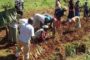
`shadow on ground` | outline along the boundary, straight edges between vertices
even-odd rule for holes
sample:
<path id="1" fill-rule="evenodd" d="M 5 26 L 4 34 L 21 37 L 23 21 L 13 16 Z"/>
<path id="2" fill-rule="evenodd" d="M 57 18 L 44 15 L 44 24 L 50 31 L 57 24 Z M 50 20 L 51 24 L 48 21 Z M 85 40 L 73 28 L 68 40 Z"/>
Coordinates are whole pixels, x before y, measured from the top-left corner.
<path id="1" fill-rule="evenodd" d="M 7 56 L 2 57 L 4 56 L 2 56 L 1 55 L 0 60 L 16 60 L 18 59 L 14 56 L 16 55 L 11 54 Z"/>

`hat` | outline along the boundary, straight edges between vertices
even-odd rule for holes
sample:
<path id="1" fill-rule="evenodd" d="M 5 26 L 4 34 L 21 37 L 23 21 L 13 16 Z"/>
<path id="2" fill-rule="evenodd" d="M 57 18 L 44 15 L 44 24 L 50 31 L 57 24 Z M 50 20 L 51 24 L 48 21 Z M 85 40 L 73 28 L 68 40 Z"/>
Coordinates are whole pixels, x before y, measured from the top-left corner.
<path id="1" fill-rule="evenodd" d="M 48 25 L 43 25 L 42 28 L 47 28 L 45 29 L 49 28 Z"/>

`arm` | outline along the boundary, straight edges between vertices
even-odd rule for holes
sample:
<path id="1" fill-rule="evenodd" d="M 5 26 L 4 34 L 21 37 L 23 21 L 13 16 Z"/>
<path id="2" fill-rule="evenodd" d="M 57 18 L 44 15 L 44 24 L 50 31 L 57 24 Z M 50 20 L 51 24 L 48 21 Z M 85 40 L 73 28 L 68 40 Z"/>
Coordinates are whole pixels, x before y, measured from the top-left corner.
<path id="1" fill-rule="evenodd" d="M 33 42 L 35 34 L 34 33 L 34 28 L 32 27 L 30 31 L 31 33 L 30 32 L 31 36 L 31 39 Z M 28 42 L 28 46 L 30 46 L 31 45 L 31 41 L 29 40 Z"/>
<path id="2" fill-rule="evenodd" d="M 34 28 L 32 26 L 31 33 L 31 40 L 34 40 L 35 35 Z"/>

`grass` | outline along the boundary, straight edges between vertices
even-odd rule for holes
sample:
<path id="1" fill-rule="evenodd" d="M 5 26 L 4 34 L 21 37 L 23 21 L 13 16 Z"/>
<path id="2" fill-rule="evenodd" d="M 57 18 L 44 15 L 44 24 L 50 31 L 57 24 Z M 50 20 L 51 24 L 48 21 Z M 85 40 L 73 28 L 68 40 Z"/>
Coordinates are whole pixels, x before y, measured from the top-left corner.
<path id="1" fill-rule="evenodd" d="M 33 13 L 37 12 L 41 12 L 42 11 L 43 12 L 47 12 L 45 11 L 50 9 L 54 10 L 55 4 L 55 0 L 23 0 L 25 1 L 24 4 L 24 13 L 25 15 L 23 16 L 27 15 L 28 11 L 30 16 L 30 13 L 31 15 L 33 11 Z M 1 11 L 5 10 L 2 8 L 2 5 L 6 4 L 4 5 L 10 4 L 11 7 L 14 7 L 15 3 L 14 4 L 14 0 L 0 0 L 0 11 Z M 67 6 L 69 5 L 63 1 L 65 0 L 61 0 L 61 4 Z M 82 6 L 84 4 L 85 0 L 80 0 L 80 6 Z M 89 2 L 88 6 L 90 6 L 90 0 L 88 0 L 88 4 Z M 39 9 L 40 11 L 38 11 Z M 8 2 L 9 2 L 9 3 L 8 4 Z"/>
<path id="2" fill-rule="evenodd" d="M 25 0 L 24 7 L 25 5 L 25 11 L 30 11 L 28 10 L 36 9 L 36 10 L 41 8 L 54 7 L 55 3 L 54 2 L 56 1 L 52 0 Z M 5 0 L 0 0 L 0 9 L 2 12 L 2 5 L 7 4 L 8 4 L 8 1 L 12 6 L 13 8 L 14 6 L 14 0 L 7 0 L 3 1 Z"/>
<path id="3" fill-rule="evenodd" d="M 46 8 L 54 8 L 55 2 L 55 0 L 23 0 L 25 1 L 24 5 L 25 9 L 25 11 L 36 10 Z M 2 5 L 7 4 L 8 4 L 8 1 L 12 6 L 13 8 L 14 6 L 14 0 L 0 0 L 0 11 L 4 10 L 2 9 Z M 84 4 L 85 0 L 80 0 L 80 5 L 82 6 Z M 60 4 L 66 5 L 68 5 L 62 1 L 64 0 L 61 0 L 62 3 Z M 88 3 L 89 7 L 90 5 L 90 0 L 88 0 L 89 5 Z"/>
<path id="4" fill-rule="evenodd" d="M 10 52 L 7 52 L 7 49 L 2 49 L 4 50 L 0 50 L 0 56 L 6 56 L 10 54 Z"/>
<path id="5" fill-rule="evenodd" d="M 37 9 L 35 10 L 42 8 L 53 7 L 54 5 L 54 1 L 52 0 L 46 0 L 44 3 L 44 0 L 26 0 L 25 3 L 26 1 L 25 5 L 25 9 L 26 11 L 32 9 Z"/>
<path id="6" fill-rule="evenodd" d="M 82 54 L 84 55 L 76 55 L 73 57 L 68 57 L 67 60 L 86 60 L 86 54 Z"/>
<path id="7" fill-rule="evenodd" d="M 87 53 L 84 54 L 71 56 L 66 59 L 68 60 L 90 60 L 90 55 Z M 90 54 L 90 34 L 89 33 L 82 38 L 83 42 L 84 43 L 85 43 L 87 48 L 88 48 Z M 69 44 L 71 44 L 70 42 Z M 68 45 L 67 43 L 66 45 Z M 82 41 L 81 40 L 81 42 L 82 42 Z M 74 43 L 75 43 L 75 42 L 74 41 Z"/>

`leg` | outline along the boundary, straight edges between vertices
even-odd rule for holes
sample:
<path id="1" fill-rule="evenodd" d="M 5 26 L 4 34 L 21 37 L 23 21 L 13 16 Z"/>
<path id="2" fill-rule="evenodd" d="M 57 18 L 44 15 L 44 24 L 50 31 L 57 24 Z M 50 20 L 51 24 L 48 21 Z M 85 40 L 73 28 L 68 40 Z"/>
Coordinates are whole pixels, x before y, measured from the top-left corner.
<path id="1" fill-rule="evenodd" d="M 18 29 L 17 28 L 13 28 L 13 43 L 16 43 L 18 35 Z"/>
<path id="2" fill-rule="evenodd" d="M 11 44 L 13 39 L 11 38 L 13 37 L 12 34 L 13 36 L 12 31 L 12 27 L 9 26 L 9 41 Z"/>
<path id="3" fill-rule="evenodd" d="M 19 40 L 19 44 L 21 51 L 23 60 L 27 60 L 27 56 L 28 50 L 28 44 L 23 42 Z"/>

